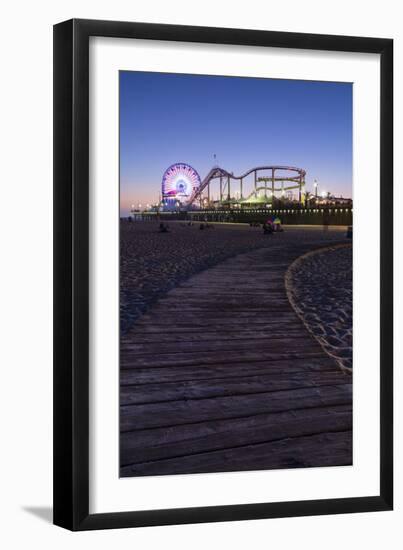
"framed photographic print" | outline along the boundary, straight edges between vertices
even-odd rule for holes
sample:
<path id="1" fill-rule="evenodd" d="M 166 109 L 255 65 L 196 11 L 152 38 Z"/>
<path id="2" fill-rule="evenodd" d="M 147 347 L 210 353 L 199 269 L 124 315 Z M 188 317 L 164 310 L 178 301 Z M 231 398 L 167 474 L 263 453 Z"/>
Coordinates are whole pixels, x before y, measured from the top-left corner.
<path id="1" fill-rule="evenodd" d="M 54 523 L 72 530 L 112 528 L 390 510 L 393 504 L 392 279 L 393 221 L 393 43 L 390 39 L 335 36 L 72 19 L 54 26 Z"/>

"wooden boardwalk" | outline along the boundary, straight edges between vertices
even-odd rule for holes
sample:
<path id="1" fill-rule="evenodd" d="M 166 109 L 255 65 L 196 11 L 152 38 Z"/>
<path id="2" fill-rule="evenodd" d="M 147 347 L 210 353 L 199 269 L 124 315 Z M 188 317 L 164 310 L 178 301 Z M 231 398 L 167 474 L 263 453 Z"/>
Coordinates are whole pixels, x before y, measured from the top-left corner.
<path id="1" fill-rule="evenodd" d="M 352 463 L 352 376 L 339 368 L 307 331 L 289 303 L 284 286 L 284 275 L 292 260 L 316 247 L 300 244 L 254 250 L 226 261 L 193 277 L 161 299 L 137 323 L 121 342 L 120 441 L 121 476 L 135 476 L 282 468 L 347 465 Z"/>

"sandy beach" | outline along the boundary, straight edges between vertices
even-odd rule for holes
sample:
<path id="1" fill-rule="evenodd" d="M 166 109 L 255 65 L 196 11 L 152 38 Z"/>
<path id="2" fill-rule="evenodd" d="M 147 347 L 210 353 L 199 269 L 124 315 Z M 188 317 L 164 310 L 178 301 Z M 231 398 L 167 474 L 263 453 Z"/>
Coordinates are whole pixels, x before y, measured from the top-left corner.
<path id="1" fill-rule="evenodd" d="M 336 359 L 342 368 L 352 369 L 352 248 L 349 244 L 345 246 L 331 247 L 322 251 L 309 253 L 295 261 L 291 266 L 286 276 L 289 297 L 297 312 L 309 330 L 318 340 L 327 353 Z"/>

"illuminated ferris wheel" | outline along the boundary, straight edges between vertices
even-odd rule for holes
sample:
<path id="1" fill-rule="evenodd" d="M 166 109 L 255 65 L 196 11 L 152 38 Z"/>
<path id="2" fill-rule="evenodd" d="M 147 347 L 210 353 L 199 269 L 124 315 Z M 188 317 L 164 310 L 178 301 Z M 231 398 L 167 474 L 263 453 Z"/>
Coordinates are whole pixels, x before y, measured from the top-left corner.
<path id="1" fill-rule="evenodd" d="M 181 202 L 185 201 L 190 197 L 194 190 L 200 186 L 201 180 L 199 175 L 195 169 L 189 165 L 184 163 L 177 163 L 170 166 L 165 172 L 162 179 L 162 196 L 166 199 L 171 199 L 180 200 Z"/>

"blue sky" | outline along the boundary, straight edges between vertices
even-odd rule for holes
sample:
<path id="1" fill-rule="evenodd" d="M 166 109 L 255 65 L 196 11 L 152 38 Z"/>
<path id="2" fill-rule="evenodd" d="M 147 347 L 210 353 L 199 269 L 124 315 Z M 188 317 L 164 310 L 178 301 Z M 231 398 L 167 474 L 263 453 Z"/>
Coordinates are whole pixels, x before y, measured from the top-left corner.
<path id="1" fill-rule="evenodd" d="M 307 172 L 307 189 L 311 191 L 313 182 L 316 178 L 320 189 L 348 197 L 352 197 L 352 84 L 321 82 L 135 72 L 122 71 L 120 75 L 120 161 L 121 215 L 127 215 L 132 204 L 157 202 L 165 168 L 176 162 L 184 162 L 193 166 L 203 178 L 215 163 L 237 175 L 257 165 L 289 165 L 304 168 Z"/>

